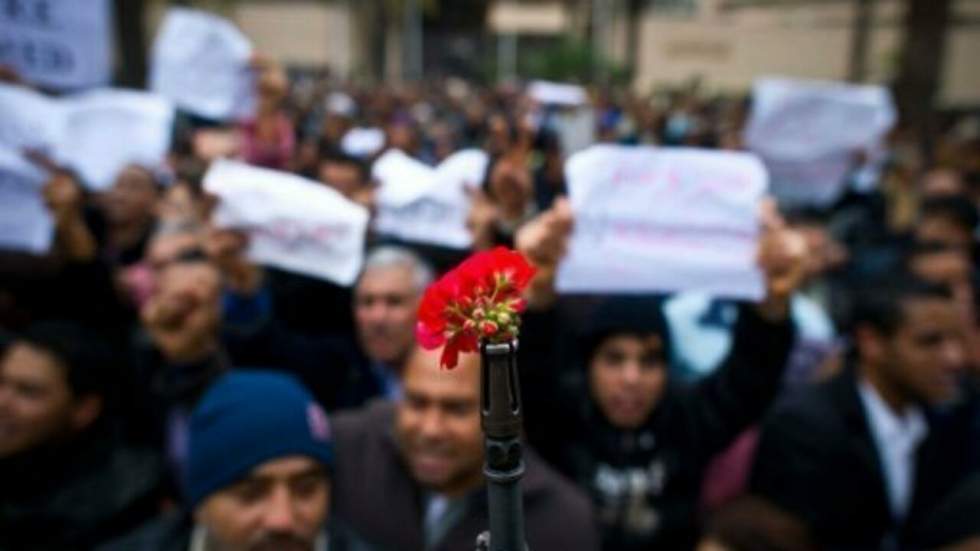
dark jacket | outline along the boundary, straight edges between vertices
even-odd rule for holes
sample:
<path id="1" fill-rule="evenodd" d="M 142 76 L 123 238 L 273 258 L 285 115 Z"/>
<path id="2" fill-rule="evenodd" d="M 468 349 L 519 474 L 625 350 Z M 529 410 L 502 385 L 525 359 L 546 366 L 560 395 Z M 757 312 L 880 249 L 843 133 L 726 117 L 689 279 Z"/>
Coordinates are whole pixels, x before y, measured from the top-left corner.
<path id="1" fill-rule="evenodd" d="M 382 394 L 382 385 L 370 368 L 370 361 L 358 346 L 353 335 L 346 333 L 306 333 L 293 330 L 276 314 L 274 295 L 267 287 L 252 295 L 243 295 L 227 292 L 223 298 L 222 342 L 234 366 L 257 366 L 289 372 L 300 379 L 327 411 L 357 407 Z M 337 312 L 323 311 L 322 315 L 329 317 Z M 344 311 L 349 315 L 350 305 L 345 305 Z"/>
<path id="2" fill-rule="evenodd" d="M 752 490 L 798 517 L 808 525 L 814 538 L 830 549 L 917 549 L 915 531 L 922 521 L 966 475 L 969 468 L 967 455 L 963 452 L 970 436 L 965 406 L 941 412 L 926 412 L 930 432 L 918 449 L 912 502 L 905 521 L 900 524 L 894 519 L 889 507 L 882 467 L 858 390 L 855 369 L 847 369 L 831 380 L 788 397 L 771 412 L 763 426 L 751 481 Z"/>
<path id="3" fill-rule="evenodd" d="M 70 444 L 0 461 L 0 551 L 58 550 L 62 551 L 87 550 L 127 532 L 157 514 L 161 500 L 162 465 L 155 454 L 124 446 L 114 432 L 106 428 L 97 430 Z"/>
<path id="4" fill-rule="evenodd" d="M 194 529 L 193 520 L 189 514 L 182 512 L 173 512 L 155 519 L 123 537 L 98 547 L 94 551 L 188 551 Z M 329 551 L 385 551 L 368 544 L 346 527 L 338 523 L 331 523 L 328 530 L 327 547 Z"/>
<path id="5" fill-rule="evenodd" d="M 562 471 L 591 493 L 603 533 L 603 547 L 609 550 L 694 548 L 698 528 L 698 499 L 706 464 L 749 425 L 761 418 L 779 389 L 793 340 L 793 328 L 790 322 L 770 323 L 762 319 L 751 307 L 742 307 L 735 329 L 732 350 L 722 366 L 695 386 L 671 385 L 643 427 L 631 431 L 616 428 L 609 424 L 590 400 L 562 422 L 555 420 L 554 447 L 548 456 Z M 580 388 L 577 396 L 590 396 L 587 388 Z M 570 400 L 566 403 L 581 404 L 582 400 Z"/>
<path id="6" fill-rule="evenodd" d="M 333 420 L 336 442 L 337 460 L 332 499 L 334 512 L 340 520 L 387 549 L 409 551 L 424 549 L 423 519 L 424 513 L 424 490 L 415 483 L 403 462 L 393 437 L 394 407 L 391 403 L 375 402 L 362 410 L 338 415 Z M 526 473 L 522 482 L 527 543 L 531 550 L 594 551 L 598 546 L 589 501 L 569 483 L 549 468 L 532 452 L 525 453 Z M 470 551 L 474 549 L 477 536 L 488 527 L 485 489 L 481 488 L 466 497 L 465 511 L 433 551 Z"/>

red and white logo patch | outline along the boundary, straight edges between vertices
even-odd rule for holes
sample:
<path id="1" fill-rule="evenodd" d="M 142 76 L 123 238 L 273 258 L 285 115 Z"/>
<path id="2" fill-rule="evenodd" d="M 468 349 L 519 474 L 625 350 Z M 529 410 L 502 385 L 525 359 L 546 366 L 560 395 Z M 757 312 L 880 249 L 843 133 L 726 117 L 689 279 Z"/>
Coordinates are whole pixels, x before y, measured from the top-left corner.
<path id="1" fill-rule="evenodd" d="M 330 428 L 328 419 L 325 413 L 320 406 L 314 403 L 310 403 L 307 407 L 307 418 L 311 435 L 313 439 L 326 442 L 330 440 Z"/>

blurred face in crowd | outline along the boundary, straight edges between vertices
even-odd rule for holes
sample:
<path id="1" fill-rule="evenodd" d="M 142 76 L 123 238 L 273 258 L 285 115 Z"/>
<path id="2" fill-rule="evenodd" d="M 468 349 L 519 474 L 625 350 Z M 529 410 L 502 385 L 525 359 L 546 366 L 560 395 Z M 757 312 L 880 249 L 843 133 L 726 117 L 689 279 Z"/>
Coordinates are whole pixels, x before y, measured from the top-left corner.
<path id="1" fill-rule="evenodd" d="M 637 335 L 619 332 L 603 339 L 592 356 L 589 367 L 590 390 L 598 406 L 609 422 L 620 429 L 635 429 L 644 424 L 663 395 L 667 380 L 667 369 L 662 338 L 656 334 Z"/>
<path id="2" fill-rule="evenodd" d="M 479 357 L 475 354 L 463 354 L 457 367 L 451 371 L 439 368 L 440 351 L 427 351 L 416 348 L 411 355 L 403 373 L 403 397 L 397 406 L 396 421 L 396 437 L 404 459 L 416 481 L 425 488 L 453 497 L 465 494 L 479 484 L 482 478 L 483 444 L 480 423 L 480 380 Z"/>
<path id="3" fill-rule="evenodd" d="M 336 190 L 345 196 L 349 198 L 356 192 L 363 188 L 364 182 L 360 168 L 356 165 L 351 163 L 340 162 L 332 160 L 325 160 L 320 162 L 318 176 L 320 181 Z"/>
<path id="4" fill-rule="evenodd" d="M 922 183 L 922 193 L 926 196 L 950 196 L 957 195 L 965 191 L 963 183 L 959 173 L 954 170 L 945 168 L 937 168 L 929 171 L 923 176 Z"/>
<path id="5" fill-rule="evenodd" d="M 496 114 L 489 117 L 487 121 L 487 139 L 486 148 L 489 153 L 493 155 L 497 155 L 505 153 L 511 145 L 512 140 L 510 122 L 500 114 Z"/>
<path id="6" fill-rule="evenodd" d="M 366 354 L 372 359 L 397 367 L 404 362 L 414 343 L 414 330 L 420 297 L 411 268 L 405 264 L 384 267 L 370 268 L 363 273 L 355 289 L 354 298 L 354 314 L 359 341 Z"/>
<path id="7" fill-rule="evenodd" d="M 167 328 L 178 330 L 184 335 L 205 341 L 213 339 L 220 321 L 220 303 L 221 279 L 217 268 L 205 260 L 191 262 L 177 262 L 166 265 L 159 273 L 156 288 L 151 300 L 163 305 L 165 313 L 163 323 Z"/>
<path id="8" fill-rule="evenodd" d="M 144 262 L 125 268 L 120 275 L 120 282 L 122 289 L 131 302 L 139 308 L 154 295 L 156 282 L 156 273 L 181 256 L 200 247 L 200 237 L 193 231 L 178 231 L 155 235 L 148 243 L 144 257 Z"/>
<path id="9" fill-rule="evenodd" d="M 389 126 L 387 134 L 388 145 L 393 148 L 398 149 L 406 153 L 411 154 L 415 151 L 417 144 L 417 138 L 414 130 L 410 125 L 403 123 L 396 123 Z"/>
<path id="10" fill-rule="evenodd" d="M 965 367 L 965 353 L 962 320 L 954 300 L 939 298 L 910 298 L 902 302 L 903 321 L 893 335 L 887 335 L 868 327 L 858 328 L 858 345 L 861 358 L 886 400 L 891 398 L 900 404 L 914 402 L 932 404 L 940 404 L 956 397 L 960 378 Z"/>
<path id="11" fill-rule="evenodd" d="M 162 269 L 182 255 L 190 252 L 200 247 L 201 237 L 195 231 L 187 230 L 155 235 L 148 244 L 145 255 L 145 259 L 150 267 L 156 270 Z"/>
<path id="12" fill-rule="evenodd" d="M 330 113 L 325 116 L 323 123 L 323 134 L 324 138 L 334 143 L 338 143 L 352 126 L 349 118 L 335 113 Z"/>
<path id="13" fill-rule="evenodd" d="M 959 224 L 949 217 L 935 215 L 922 218 L 916 226 L 915 231 L 917 241 L 939 243 L 965 251 L 970 251 L 973 243 L 973 236 L 970 230 Z"/>
<path id="14" fill-rule="evenodd" d="M 156 185 L 151 176 L 146 170 L 135 166 L 129 166 L 124 169 L 117 178 L 113 186 L 106 194 L 104 200 L 105 213 L 110 222 L 114 224 L 129 224 L 148 221 L 153 218 L 158 198 L 158 191 Z"/>
<path id="15" fill-rule="evenodd" d="M 268 461 L 256 467 L 243 479 L 209 496 L 195 513 L 198 523 L 206 528 L 209 549 L 225 551 L 312 551 L 317 537 L 323 528 L 328 514 L 330 495 L 328 478 L 322 466 L 312 459 L 304 456 L 289 456 Z"/>
<path id="16" fill-rule="evenodd" d="M 60 439 L 89 426 L 101 412 L 101 400 L 93 396 L 75 397 L 65 377 L 65 368 L 53 354 L 24 342 L 16 342 L 10 346 L 0 359 L 0 458 L 8 457 Z"/>
<path id="17" fill-rule="evenodd" d="M 958 307 L 971 319 L 970 313 L 972 313 L 974 292 L 971 279 L 972 269 L 969 256 L 960 250 L 954 249 L 946 249 L 918 255 L 911 261 L 910 270 L 919 277 L 926 281 L 946 286 L 952 291 Z"/>
<path id="18" fill-rule="evenodd" d="M 529 171 L 517 162 L 506 159 L 498 162 L 494 167 L 490 176 L 489 186 L 490 194 L 497 204 L 501 206 L 505 213 L 520 215 L 524 213 L 533 192 L 533 184 Z"/>

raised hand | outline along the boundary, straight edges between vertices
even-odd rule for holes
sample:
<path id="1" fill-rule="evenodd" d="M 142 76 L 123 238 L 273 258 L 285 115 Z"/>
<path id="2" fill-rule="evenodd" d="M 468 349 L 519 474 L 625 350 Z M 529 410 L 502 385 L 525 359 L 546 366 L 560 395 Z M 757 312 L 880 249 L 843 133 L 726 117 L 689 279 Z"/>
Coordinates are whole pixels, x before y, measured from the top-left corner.
<path id="1" fill-rule="evenodd" d="M 763 316 L 773 321 L 785 319 L 789 314 L 789 305 L 792 294 L 805 282 L 807 247 L 805 237 L 799 232 L 788 227 L 772 201 L 763 202 L 761 218 L 763 233 L 760 239 L 757 261 L 766 278 L 766 298 L 757 307 Z"/>

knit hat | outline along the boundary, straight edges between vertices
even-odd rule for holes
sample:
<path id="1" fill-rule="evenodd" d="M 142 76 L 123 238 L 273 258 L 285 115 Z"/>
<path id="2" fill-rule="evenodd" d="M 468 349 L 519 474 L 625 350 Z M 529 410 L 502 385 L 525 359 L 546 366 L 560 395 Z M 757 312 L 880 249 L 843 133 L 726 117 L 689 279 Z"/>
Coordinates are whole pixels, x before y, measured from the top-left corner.
<path id="1" fill-rule="evenodd" d="M 665 358 L 670 358 L 671 351 L 669 326 L 662 309 L 663 298 L 659 296 L 637 295 L 612 295 L 604 298 L 588 318 L 580 334 L 580 348 L 584 358 L 590 359 L 604 339 L 610 336 L 622 333 L 645 334 L 656 334 L 662 336 Z"/>
<path id="2" fill-rule="evenodd" d="M 317 460 L 329 469 L 333 464 L 333 447 L 330 428 L 326 415 L 307 390 L 291 376 L 276 372 L 253 370 L 234 370 L 220 377 L 204 395 L 191 416 L 189 426 L 189 450 L 186 481 L 187 498 L 192 509 L 211 494 L 243 478 L 256 466 L 273 459 L 293 455 L 304 455 Z"/>

